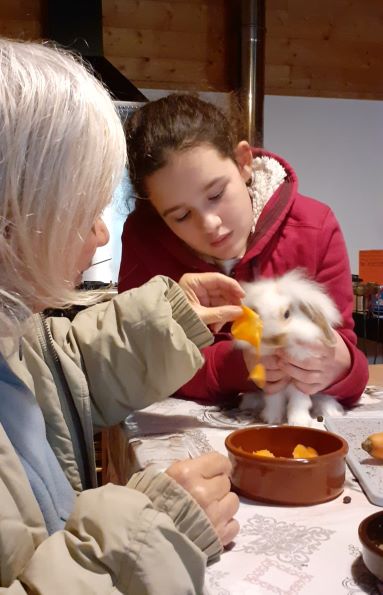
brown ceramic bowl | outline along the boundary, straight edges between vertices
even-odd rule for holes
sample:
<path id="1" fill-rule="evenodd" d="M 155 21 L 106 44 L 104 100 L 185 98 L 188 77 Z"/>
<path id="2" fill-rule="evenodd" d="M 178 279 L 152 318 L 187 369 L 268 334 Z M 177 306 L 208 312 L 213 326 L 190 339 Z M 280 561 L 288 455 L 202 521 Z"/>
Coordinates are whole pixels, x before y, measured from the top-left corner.
<path id="1" fill-rule="evenodd" d="M 365 564 L 368 569 L 372 573 L 381 581 L 383 581 L 383 512 L 381 511 L 373 514 L 365 518 L 359 525 L 359 536 L 362 546 L 362 556 Z"/>
<path id="2" fill-rule="evenodd" d="M 304 427 L 284 425 L 280 426 L 262 426 L 250 427 L 234 431 L 226 438 L 225 443 L 233 467 L 231 479 L 234 490 L 245 497 L 262 502 L 285 505 L 310 505 L 325 502 L 338 496 L 343 490 L 345 475 L 345 457 L 348 451 L 348 446 L 344 439 L 337 435 L 326 431 Z M 292 452 L 297 443 L 315 448 L 319 456 L 311 459 L 292 459 Z M 268 449 L 274 454 L 275 458 L 256 456 L 253 451 Z"/>

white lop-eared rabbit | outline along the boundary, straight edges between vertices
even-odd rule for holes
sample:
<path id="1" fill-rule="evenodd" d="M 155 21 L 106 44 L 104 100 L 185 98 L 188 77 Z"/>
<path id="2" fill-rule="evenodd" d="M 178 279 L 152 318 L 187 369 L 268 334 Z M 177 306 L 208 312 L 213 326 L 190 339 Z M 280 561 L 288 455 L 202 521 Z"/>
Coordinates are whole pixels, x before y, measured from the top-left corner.
<path id="1" fill-rule="evenodd" d="M 306 277 L 303 272 L 297 269 L 287 273 L 278 278 L 260 280 L 242 285 L 246 293 L 244 303 L 258 313 L 263 323 L 263 332 L 260 351 L 261 355 L 271 355 L 281 348 L 288 352 L 295 358 L 302 360 L 310 356 L 310 345 L 320 342 L 330 345 L 335 344 L 335 339 L 333 329 L 341 323 L 341 316 L 334 303 L 322 286 Z M 260 414 L 263 421 L 269 424 L 278 424 L 286 421 L 293 425 L 311 425 L 312 420 L 310 410 L 313 416 L 339 415 L 343 414 L 343 408 L 333 397 L 321 394 L 311 396 L 303 393 L 291 383 L 278 393 L 271 395 L 265 395 L 262 399 L 262 409 Z M 259 407 L 259 391 L 244 395 L 240 409 L 255 408 Z"/>

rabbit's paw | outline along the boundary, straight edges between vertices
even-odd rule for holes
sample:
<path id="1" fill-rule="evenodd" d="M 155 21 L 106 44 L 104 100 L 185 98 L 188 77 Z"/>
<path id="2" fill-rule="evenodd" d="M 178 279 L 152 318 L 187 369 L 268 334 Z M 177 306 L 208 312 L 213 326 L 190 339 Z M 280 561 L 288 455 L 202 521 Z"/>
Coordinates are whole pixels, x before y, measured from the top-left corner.
<path id="1" fill-rule="evenodd" d="M 308 427 L 312 426 L 313 421 L 311 417 L 307 412 L 303 411 L 301 412 L 297 412 L 292 415 L 288 416 L 288 424 L 294 426 L 303 426 Z"/>
<path id="2" fill-rule="evenodd" d="M 273 425 L 280 424 L 283 422 L 283 417 L 284 417 L 282 412 L 276 411 L 265 407 L 261 412 L 260 414 L 260 418 L 267 424 Z"/>
<path id="3" fill-rule="evenodd" d="M 334 397 L 327 395 L 319 394 L 312 397 L 312 404 L 313 402 L 312 413 L 315 418 L 320 415 L 324 417 L 338 417 L 343 416 L 345 412 L 343 407 Z"/>

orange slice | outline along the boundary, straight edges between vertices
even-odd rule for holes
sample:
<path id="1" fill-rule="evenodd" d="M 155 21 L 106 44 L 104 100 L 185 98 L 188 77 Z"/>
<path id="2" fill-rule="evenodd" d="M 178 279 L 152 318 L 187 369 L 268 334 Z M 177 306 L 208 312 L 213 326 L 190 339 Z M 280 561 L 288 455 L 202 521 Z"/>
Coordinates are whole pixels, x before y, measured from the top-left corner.
<path id="1" fill-rule="evenodd" d="M 293 458 L 296 459 L 305 459 L 314 458 L 318 456 L 318 452 L 313 448 L 311 447 L 307 447 L 301 444 L 297 444 L 299 445 L 296 445 L 293 451 Z"/>
<path id="2" fill-rule="evenodd" d="M 253 455 L 254 454 L 258 456 L 262 456 L 271 458 L 275 458 L 275 456 L 272 452 L 267 449 L 261 449 L 263 450 L 253 451 Z"/>
<path id="3" fill-rule="evenodd" d="M 258 314 L 248 307 L 243 305 L 242 308 L 243 312 L 242 316 L 233 322 L 231 329 L 231 333 L 235 339 L 245 341 L 254 346 L 257 354 L 259 353 L 261 342 L 263 326 L 262 321 Z M 264 387 L 266 379 L 265 369 L 262 364 L 258 363 L 251 371 L 249 377 L 261 390 Z"/>

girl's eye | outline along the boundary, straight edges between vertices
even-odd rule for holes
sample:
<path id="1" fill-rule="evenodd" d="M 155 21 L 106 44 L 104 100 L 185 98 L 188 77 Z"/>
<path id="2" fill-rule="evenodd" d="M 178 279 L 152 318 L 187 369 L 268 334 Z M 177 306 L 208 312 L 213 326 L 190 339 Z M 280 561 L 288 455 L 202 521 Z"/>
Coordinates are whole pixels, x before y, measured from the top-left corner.
<path id="1" fill-rule="evenodd" d="M 284 318 L 287 319 L 290 317 L 290 311 L 287 309 L 284 314 Z"/>
<path id="2" fill-rule="evenodd" d="M 187 212 L 183 215 L 182 216 L 175 219 L 176 222 L 181 222 L 185 220 L 189 217 L 190 213 L 190 211 Z"/>
<path id="3" fill-rule="evenodd" d="M 214 201 L 218 200 L 222 197 L 224 193 L 224 189 L 223 188 L 220 192 L 213 196 L 209 197 L 208 201 Z"/>

